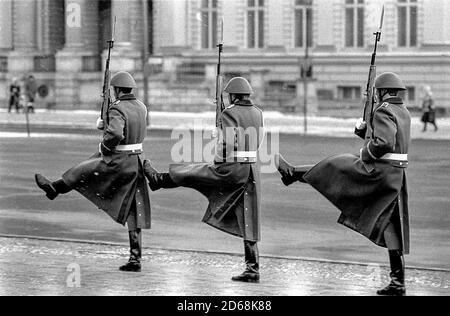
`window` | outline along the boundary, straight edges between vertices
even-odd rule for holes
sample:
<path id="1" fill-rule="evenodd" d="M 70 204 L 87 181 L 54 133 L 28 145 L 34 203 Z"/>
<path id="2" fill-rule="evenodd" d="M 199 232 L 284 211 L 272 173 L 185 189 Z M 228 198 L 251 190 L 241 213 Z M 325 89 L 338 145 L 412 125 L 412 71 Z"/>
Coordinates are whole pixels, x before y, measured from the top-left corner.
<path id="1" fill-rule="evenodd" d="M 256 48 L 264 48 L 265 35 L 264 31 L 265 19 L 265 0 L 248 0 L 247 17 L 247 47 L 251 49 Z"/>
<path id="2" fill-rule="evenodd" d="M 313 35 L 313 27 L 312 4 L 312 0 L 295 0 L 295 43 L 295 47 L 305 47 L 305 38 L 309 47 L 312 47 Z"/>
<path id="3" fill-rule="evenodd" d="M 417 41 L 418 19 L 418 9 L 417 0 L 398 0 L 398 47 L 413 47 L 417 46 L 418 40 Z"/>
<path id="4" fill-rule="evenodd" d="M 334 94 L 333 90 L 323 89 L 318 89 L 317 92 L 317 96 L 319 101 L 330 101 L 334 99 Z"/>
<path id="5" fill-rule="evenodd" d="M 218 0 L 202 0 L 201 3 L 201 49 L 211 49 L 215 48 L 218 43 L 217 35 L 218 31 Z"/>
<path id="6" fill-rule="evenodd" d="M 269 81 L 266 86 L 266 97 L 270 99 L 284 100 L 288 100 L 293 99 L 296 97 L 296 91 L 297 87 L 295 82 L 273 81 Z"/>
<path id="7" fill-rule="evenodd" d="M 181 64 L 177 66 L 177 80 L 178 82 L 187 83 L 196 83 L 204 81 L 206 74 L 205 63 L 187 62 Z"/>
<path id="8" fill-rule="evenodd" d="M 364 0 L 346 0 L 345 3 L 345 47 L 364 47 L 364 25 L 365 21 L 364 16 Z"/>
<path id="9" fill-rule="evenodd" d="M 340 86 L 342 87 L 338 87 L 338 98 L 341 100 L 361 100 L 361 95 L 362 97 L 361 91 L 361 87 L 347 86 Z"/>
<path id="10" fill-rule="evenodd" d="M 2 56 L 0 56 L 0 72 L 8 72 L 8 57 Z"/>

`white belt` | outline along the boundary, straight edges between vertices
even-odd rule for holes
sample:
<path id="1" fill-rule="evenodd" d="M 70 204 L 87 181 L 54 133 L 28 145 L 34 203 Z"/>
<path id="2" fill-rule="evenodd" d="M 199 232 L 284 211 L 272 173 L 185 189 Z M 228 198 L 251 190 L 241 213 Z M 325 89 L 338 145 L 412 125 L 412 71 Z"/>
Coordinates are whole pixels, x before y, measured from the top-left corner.
<path id="1" fill-rule="evenodd" d="M 406 154 L 397 154 L 389 153 L 391 154 L 387 154 L 380 158 L 382 160 L 398 161 L 403 162 L 407 162 L 408 160 L 408 155 Z"/>
<path id="2" fill-rule="evenodd" d="M 140 144 L 122 145 L 120 145 L 116 147 L 116 151 L 123 152 L 142 152 L 143 150 L 143 145 L 142 143 Z"/>
<path id="3" fill-rule="evenodd" d="M 250 152 L 244 151 L 238 151 L 234 153 L 234 157 L 237 158 L 246 159 L 256 159 L 257 157 L 257 152 L 255 151 L 248 151 Z"/>

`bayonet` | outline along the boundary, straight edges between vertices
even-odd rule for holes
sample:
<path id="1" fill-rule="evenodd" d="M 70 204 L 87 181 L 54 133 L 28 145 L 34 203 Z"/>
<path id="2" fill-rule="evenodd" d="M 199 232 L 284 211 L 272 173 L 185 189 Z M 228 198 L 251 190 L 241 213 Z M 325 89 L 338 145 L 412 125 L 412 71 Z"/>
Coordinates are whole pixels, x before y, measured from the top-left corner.
<path id="1" fill-rule="evenodd" d="M 372 55 L 370 68 L 368 81 L 365 95 L 366 97 L 364 108 L 364 113 L 363 117 L 364 121 L 368 123 L 371 121 L 374 105 L 374 96 L 375 94 L 374 87 L 376 75 L 376 60 L 377 54 L 378 44 L 381 40 L 382 31 L 384 22 L 385 6 L 383 5 L 381 13 L 380 26 L 378 30 L 374 33 L 375 37 L 374 51 Z"/>
<path id="2" fill-rule="evenodd" d="M 217 66 L 216 89 L 216 96 L 215 100 L 216 106 L 216 127 L 220 129 L 221 123 L 221 116 L 224 109 L 223 96 L 223 78 L 221 72 L 222 55 L 223 51 L 224 43 L 224 20 L 222 17 L 221 22 L 220 41 L 217 45 L 218 49 L 218 62 Z"/>
<path id="3" fill-rule="evenodd" d="M 110 80 L 111 74 L 110 70 L 111 52 L 114 47 L 115 40 L 116 22 L 116 17 L 114 17 L 114 21 L 112 27 L 112 35 L 111 40 L 107 41 L 108 47 L 108 53 L 106 61 L 105 72 L 103 86 L 102 97 L 103 99 L 101 111 L 101 119 L 103 122 L 103 130 L 109 123 L 108 113 L 111 100 L 110 93 Z"/>

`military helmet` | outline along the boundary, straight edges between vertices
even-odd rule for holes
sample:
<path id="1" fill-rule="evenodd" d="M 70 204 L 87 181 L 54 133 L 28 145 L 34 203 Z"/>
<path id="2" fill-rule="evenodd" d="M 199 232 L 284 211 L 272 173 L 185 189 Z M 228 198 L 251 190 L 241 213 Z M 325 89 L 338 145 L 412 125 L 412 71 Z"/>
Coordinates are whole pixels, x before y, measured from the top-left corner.
<path id="1" fill-rule="evenodd" d="M 115 87 L 128 88 L 133 88 L 131 89 L 137 88 L 137 86 L 136 82 L 130 73 L 123 71 L 121 71 L 114 75 L 112 79 L 111 80 L 111 86 Z"/>
<path id="2" fill-rule="evenodd" d="M 376 79 L 375 84 L 375 88 L 378 89 L 390 89 L 403 90 L 407 90 L 407 89 L 402 80 L 397 74 L 391 72 L 387 72 L 382 74 Z"/>
<path id="3" fill-rule="evenodd" d="M 249 95 L 253 94 L 253 90 L 250 84 L 245 78 L 241 77 L 236 77 L 232 79 L 231 79 L 224 90 L 226 93 L 233 94 Z"/>

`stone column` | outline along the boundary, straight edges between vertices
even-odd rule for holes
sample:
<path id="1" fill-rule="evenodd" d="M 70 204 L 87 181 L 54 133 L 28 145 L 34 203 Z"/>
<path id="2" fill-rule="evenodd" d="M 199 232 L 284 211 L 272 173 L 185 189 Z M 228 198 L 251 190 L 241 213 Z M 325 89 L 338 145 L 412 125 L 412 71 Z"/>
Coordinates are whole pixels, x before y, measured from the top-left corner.
<path id="1" fill-rule="evenodd" d="M 334 18 L 334 10 L 333 3 L 329 0 L 318 0 L 313 2 L 314 11 L 319 12 L 315 21 L 314 20 L 314 24 L 317 25 L 317 34 L 314 34 L 314 38 L 316 50 L 332 51 L 335 49 L 334 36 L 334 29 L 335 25 Z"/>
<path id="2" fill-rule="evenodd" d="M 66 43 L 64 49 L 60 51 L 56 54 L 56 101 L 58 107 L 69 108 L 78 108 L 83 103 L 92 103 L 90 107 L 95 106 L 94 102 L 99 100 L 101 85 L 101 79 L 100 71 L 86 73 L 83 64 L 92 62 L 94 64 L 99 61 L 99 32 L 98 9 L 98 1 L 86 0 L 65 0 L 65 33 Z"/>
<path id="3" fill-rule="evenodd" d="M 37 9 L 37 1 L 24 0 L 20 1 L 14 1 L 12 5 L 13 19 L 13 27 L 14 49 L 9 56 L 9 72 L 14 73 L 21 74 L 30 72 L 34 70 L 34 57 L 37 53 L 37 19 L 36 15 Z"/>
<path id="4" fill-rule="evenodd" d="M 113 58 L 111 62 L 111 72 L 122 71 L 127 71 L 133 74 L 142 72 L 142 62 L 141 58 L 143 43 L 143 23 L 142 0 L 112 0 L 112 22 L 115 16 L 117 20 L 116 24 L 115 45 L 113 52 Z M 104 57 L 106 55 L 104 51 Z"/>
<path id="5" fill-rule="evenodd" d="M 268 46 L 272 49 L 283 49 L 284 45 L 283 31 L 283 21 L 284 23 L 283 11 L 285 4 L 283 1 L 269 1 L 267 5 L 268 5 L 267 13 L 268 15 L 268 20 L 271 21 L 271 25 L 269 29 L 268 36 Z"/>
<path id="6" fill-rule="evenodd" d="M 12 0 L 0 0 L 0 51 L 6 51 L 11 50 L 13 46 L 12 39 L 12 30 L 13 26 L 12 22 Z"/>
<path id="7" fill-rule="evenodd" d="M 89 0 L 65 0 L 66 5 L 65 20 L 65 33 L 66 43 L 64 49 L 57 54 L 57 72 L 81 72 L 83 69 L 83 57 L 95 57 L 99 55 L 98 46 L 99 35 L 98 18 L 98 2 Z"/>

